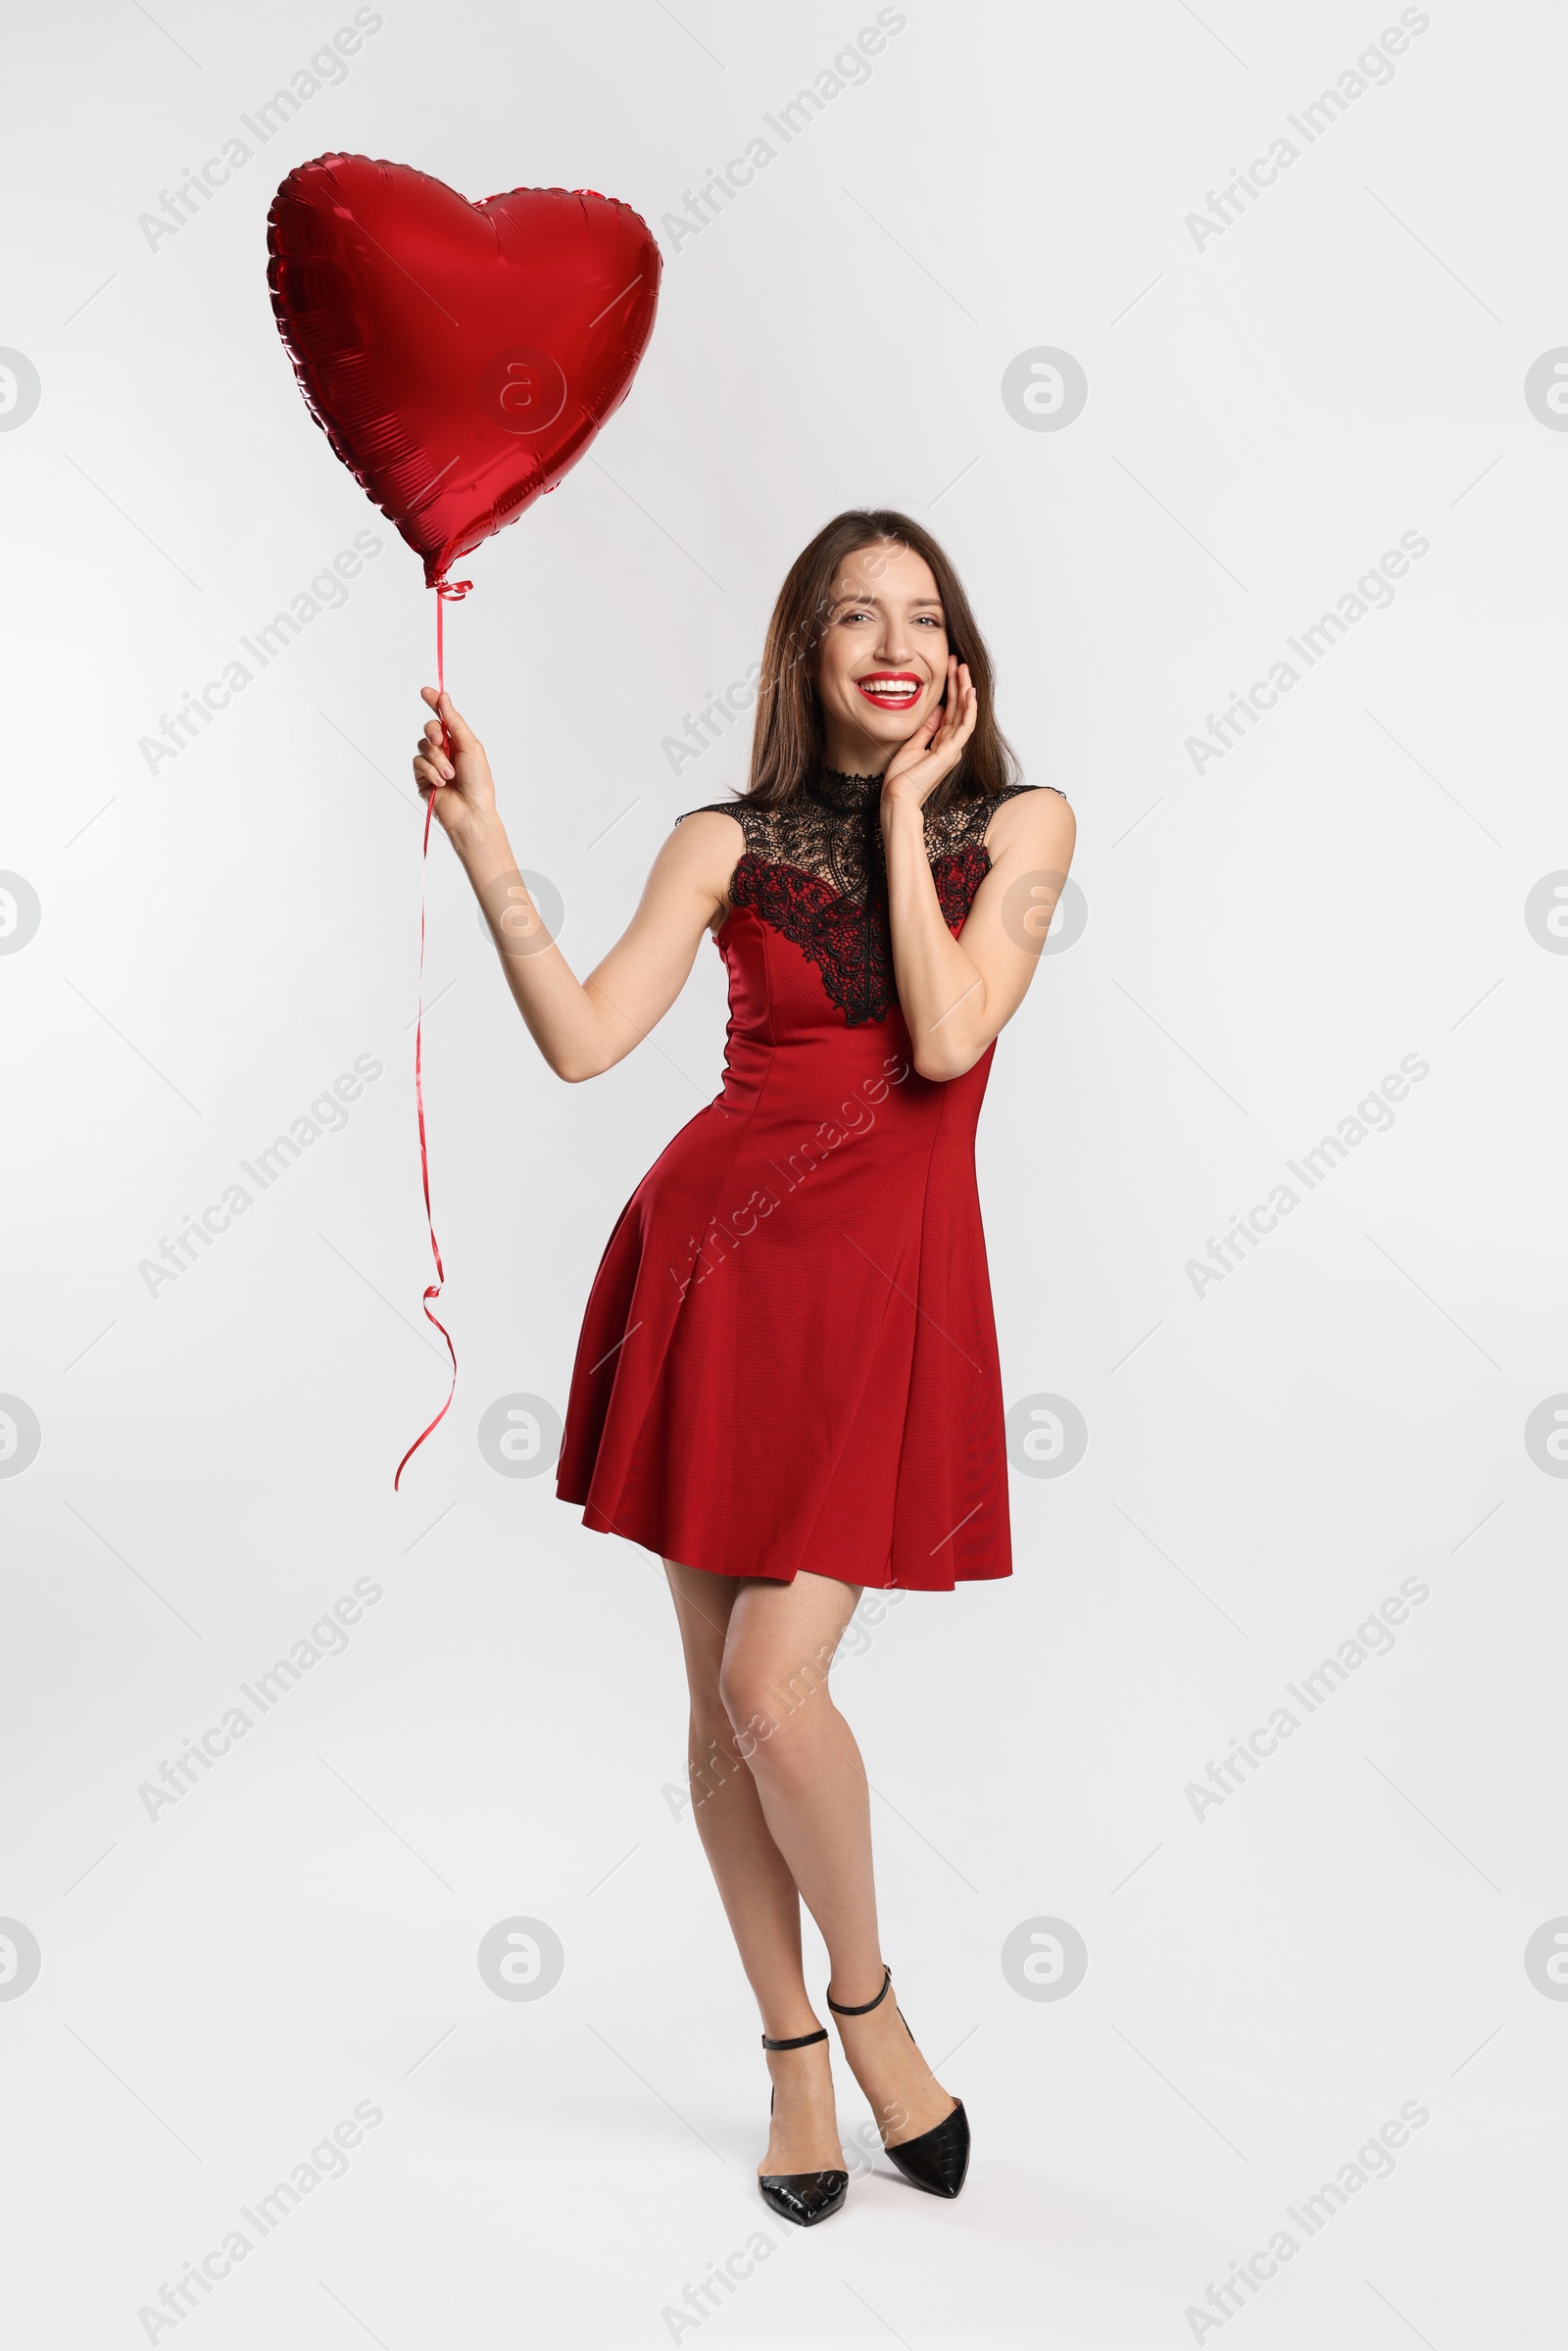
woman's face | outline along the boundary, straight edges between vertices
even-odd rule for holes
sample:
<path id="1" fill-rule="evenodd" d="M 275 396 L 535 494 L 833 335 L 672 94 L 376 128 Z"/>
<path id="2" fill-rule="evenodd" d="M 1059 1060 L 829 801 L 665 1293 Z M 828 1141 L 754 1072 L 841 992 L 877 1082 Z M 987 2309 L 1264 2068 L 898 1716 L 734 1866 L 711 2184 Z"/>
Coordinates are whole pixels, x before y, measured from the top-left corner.
<path id="1" fill-rule="evenodd" d="M 834 750 L 871 760 L 867 772 L 877 772 L 944 697 L 949 648 L 946 620 L 931 568 L 919 555 L 899 541 L 881 541 L 855 552 L 845 561 L 829 591 L 830 603 L 816 654 L 815 681 L 822 707 L 830 764 L 843 764 Z"/>

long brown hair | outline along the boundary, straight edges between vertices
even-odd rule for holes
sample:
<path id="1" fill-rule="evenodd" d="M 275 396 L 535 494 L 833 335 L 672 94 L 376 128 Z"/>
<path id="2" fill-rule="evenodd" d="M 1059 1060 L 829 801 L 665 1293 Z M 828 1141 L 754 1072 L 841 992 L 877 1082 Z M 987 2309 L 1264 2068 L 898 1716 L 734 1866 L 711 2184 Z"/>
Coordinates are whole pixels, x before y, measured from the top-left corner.
<path id="1" fill-rule="evenodd" d="M 832 608 L 834 587 L 845 560 L 878 542 L 890 541 L 924 560 L 932 572 L 945 616 L 950 651 L 968 667 L 978 703 L 976 725 L 957 766 L 926 804 L 933 808 L 956 799 L 993 795 L 1018 779 L 1018 761 L 995 721 L 993 665 L 961 584 L 943 548 L 920 524 L 892 510 L 848 510 L 829 521 L 797 557 L 781 588 L 768 627 L 757 696 L 757 714 L 747 798 L 753 805 L 774 808 L 792 801 L 823 763 L 825 743 L 821 707 L 814 680 L 814 656 Z"/>

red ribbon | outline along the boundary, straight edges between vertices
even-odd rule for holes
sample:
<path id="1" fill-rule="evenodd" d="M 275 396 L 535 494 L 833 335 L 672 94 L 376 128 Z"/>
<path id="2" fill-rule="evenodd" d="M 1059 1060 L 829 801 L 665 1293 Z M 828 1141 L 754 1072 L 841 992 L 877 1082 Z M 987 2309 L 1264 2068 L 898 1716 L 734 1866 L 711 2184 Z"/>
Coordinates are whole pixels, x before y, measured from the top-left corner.
<path id="1" fill-rule="evenodd" d="M 445 1417 L 456 1394 L 457 1360 L 450 1334 L 431 1310 L 431 1300 L 440 1297 L 445 1275 L 431 1212 L 428 1159 L 422 1087 L 422 1001 L 425 946 L 428 847 L 435 801 L 434 788 L 427 799 L 422 840 L 417 1007 L 416 1029 L 415 1083 L 422 1188 L 429 1239 L 437 1279 L 423 1291 L 423 1313 L 445 1342 L 452 1366 L 448 1396 L 438 1413 L 406 1451 L 393 1478 L 395 1493 L 407 1462 Z M 446 600 L 461 601 L 472 586 L 472 581 L 451 582 L 444 577 L 434 583 L 437 599 L 436 631 L 438 690 L 445 694 L 443 612 Z M 442 735 L 449 758 L 452 754 L 452 744 L 443 716 Z"/>

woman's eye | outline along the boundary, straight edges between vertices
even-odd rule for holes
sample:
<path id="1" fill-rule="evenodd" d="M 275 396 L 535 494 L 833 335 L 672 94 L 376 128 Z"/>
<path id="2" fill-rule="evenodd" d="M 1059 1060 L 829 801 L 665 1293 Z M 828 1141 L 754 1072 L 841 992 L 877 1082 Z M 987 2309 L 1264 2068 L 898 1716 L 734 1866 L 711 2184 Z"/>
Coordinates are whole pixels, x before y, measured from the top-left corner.
<path id="1" fill-rule="evenodd" d="M 874 621 L 876 615 L 868 610 L 858 608 L 848 611 L 840 616 L 844 624 L 860 620 Z M 945 628 L 945 622 L 940 616 L 928 614 L 915 615 L 916 622 L 941 631 Z"/>

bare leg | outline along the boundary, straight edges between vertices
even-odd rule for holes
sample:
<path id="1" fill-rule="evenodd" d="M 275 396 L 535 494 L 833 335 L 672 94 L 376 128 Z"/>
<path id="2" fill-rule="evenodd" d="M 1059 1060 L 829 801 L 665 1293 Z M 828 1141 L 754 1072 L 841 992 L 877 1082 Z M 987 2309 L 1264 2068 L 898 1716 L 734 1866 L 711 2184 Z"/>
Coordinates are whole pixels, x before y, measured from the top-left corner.
<path id="1" fill-rule="evenodd" d="M 827 1945 L 834 1997 L 855 2006 L 872 1998 L 883 1983 L 872 1864 L 868 1785 L 858 1743 L 829 1692 L 828 1672 L 839 1641 L 859 1596 L 859 1588 L 803 1572 L 789 1585 L 747 1580 L 731 1607 L 719 1684 L 739 1750 L 751 1769 L 768 1831 Z M 889 1996 L 865 2018 L 837 2020 L 848 2060 L 875 2114 L 885 2144 L 920 2135 L 953 2111 L 955 2102 L 935 2081 Z"/>
<path id="2" fill-rule="evenodd" d="M 870 1998 L 882 1983 L 865 1772 L 852 1732 L 830 1697 L 827 1669 L 859 1594 L 857 1587 L 803 1572 L 790 1586 L 754 1579 L 736 1583 L 665 1562 L 681 1627 L 692 1692 L 691 1769 L 698 1826 L 769 2037 L 792 2037 L 816 2027 L 802 1976 L 799 1902 L 804 1896 L 828 1947 L 835 1996 L 852 2003 Z M 953 2100 L 935 2082 L 888 1998 L 869 2018 L 841 2021 L 847 2055 L 888 2142 L 917 2136 L 952 2111 Z M 839 2165 L 825 2047 L 768 2056 L 777 2093 L 773 2138 L 763 2171 L 807 2171 Z"/>
<path id="3" fill-rule="evenodd" d="M 664 1561 L 683 1643 L 691 1702 L 688 1753 L 694 1818 L 768 2037 L 789 2039 L 819 2026 L 804 1983 L 799 1890 L 766 1826 L 753 1774 L 741 1756 L 719 1688 L 728 1628 L 742 1583 Z M 844 2167 L 834 2105 L 829 2046 L 824 2042 L 806 2049 L 766 2054 L 774 2090 L 768 2149 L 758 2171 L 772 2174 L 802 2174 Z"/>
<path id="4" fill-rule="evenodd" d="M 805 1572 L 790 1585 L 753 1579 L 742 1582 L 730 1612 L 720 1671 L 720 1693 L 739 1752 L 748 1763 L 771 1838 L 827 1944 L 836 1981 L 881 1981 L 866 1776 L 854 1736 L 830 1694 L 829 1670 L 838 1642 L 859 1597 L 859 1588 Z"/>

